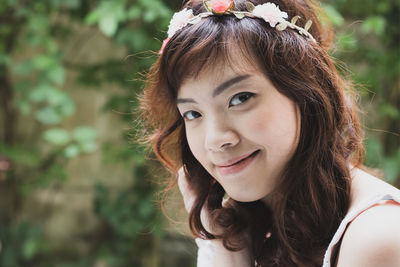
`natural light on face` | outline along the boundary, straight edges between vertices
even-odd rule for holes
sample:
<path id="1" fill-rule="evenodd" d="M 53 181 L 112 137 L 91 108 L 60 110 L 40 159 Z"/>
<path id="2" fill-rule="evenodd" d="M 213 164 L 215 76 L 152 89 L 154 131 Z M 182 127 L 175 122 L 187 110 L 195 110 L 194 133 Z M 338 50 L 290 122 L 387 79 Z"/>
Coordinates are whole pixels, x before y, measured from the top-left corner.
<path id="1" fill-rule="evenodd" d="M 230 67 L 223 68 L 216 66 L 200 73 L 198 77 L 185 80 L 178 91 L 177 104 L 180 114 L 184 117 L 187 140 L 192 153 L 202 165 L 223 187 L 229 196 L 238 201 L 254 201 L 265 197 L 272 192 L 284 168 L 294 153 L 297 147 L 300 128 L 299 112 L 296 104 L 278 91 L 264 75 L 246 64 L 239 71 Z"/>

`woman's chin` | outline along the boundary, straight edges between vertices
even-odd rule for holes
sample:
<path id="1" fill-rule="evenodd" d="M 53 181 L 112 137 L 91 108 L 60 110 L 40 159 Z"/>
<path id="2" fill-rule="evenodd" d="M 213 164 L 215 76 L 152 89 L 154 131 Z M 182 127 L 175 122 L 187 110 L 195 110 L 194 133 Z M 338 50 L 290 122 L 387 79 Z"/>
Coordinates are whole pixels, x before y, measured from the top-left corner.
<path id="1" fill-rule="evenodd" d="M 267 191 L 269 192 L 263 191 L 259 191 L 257 192 L 249 190 L 242 190 L 233 192 L 228 190 L 225 190 L 228 196 L 234 200 L 241 202 L 251 202 L 264 199 L 268 196 L 271 195 L 272 191 Z"/>
<path id="2" fill-rule="evenodd" d="M 239 192 L 241 193 L 235 193 L 229 194 L 228 192 L 229 197 L 236 201 L 241 202 L 253 202 L 262 199 L 267 195 L 265 194 L 257 194 L 248 192 L 248 193 L 243 194 L 243 192 Z"/>

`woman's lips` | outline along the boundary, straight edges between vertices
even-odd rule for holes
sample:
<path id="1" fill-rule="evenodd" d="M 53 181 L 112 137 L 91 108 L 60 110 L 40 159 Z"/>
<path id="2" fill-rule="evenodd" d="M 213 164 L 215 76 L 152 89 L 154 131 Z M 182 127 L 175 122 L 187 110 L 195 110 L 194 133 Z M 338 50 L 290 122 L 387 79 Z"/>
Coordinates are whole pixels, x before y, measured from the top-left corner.
<path id="1" fill-rule="evenodd" d="M 258 150 L 248 155 L 233 161 L 235 163 L 221 165 L 217 165 L 217 169 L 220 174 L 223 175 L 227 175 L 236 173 L 241 171 L 247 167 L 255 158 L 258 154 L 260 150 Z"/>

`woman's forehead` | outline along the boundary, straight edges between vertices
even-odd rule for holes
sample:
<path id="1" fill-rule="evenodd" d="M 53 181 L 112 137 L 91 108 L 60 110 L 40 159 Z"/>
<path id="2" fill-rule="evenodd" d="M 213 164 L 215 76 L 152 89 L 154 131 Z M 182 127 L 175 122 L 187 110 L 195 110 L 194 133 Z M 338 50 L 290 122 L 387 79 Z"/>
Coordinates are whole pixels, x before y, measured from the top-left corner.
<path id="1" fill-rule="evenodd" d="M 254 51 L 249 51 L 249 47 L 244 47 L 245 43 L 235 42 L 232 40 L 224 40 L 223 42 L 219 43 L 213 47 L 211 46 L 205 46 L 198 50 L 196 48 L 192 48 L 195 52 L 187 51 L 189 53 L 181 55 L 183 60 L 179 60 L 174 71 L 176 75 L 178 75 L 182 78 L 177 77 L 183 84 L 183 80 L 190 79 L 195 79 L 205 73 L 213 73 L 215 72 L 220 73 L 227 70 L 233 70 L 237 72 L 247 71 L 249 69 L 253 69 L 260 64 L 257 59 L 257 55 L 254 55 Z"/>
<path id="2" fill-rule="evenodd" d="M 228 77 L 231 77 L 249 74 L 261 74 L 260 68 L 255 67 L 258 65 L 254 62 L 252 63 L 247 59 L 243 59 L 243 57 L 233 57 L 228 60 L 221 59 L 217 61 L 213 64 L 208 64 L 203 67 L 198 73 L 194 73 L 186 75 L 178 89 L 178 94 L 182 87 L 183 88 L 189 87 L 194 84 L 204 83 L 205 84 L 216 84 L 221 82 Z"/>

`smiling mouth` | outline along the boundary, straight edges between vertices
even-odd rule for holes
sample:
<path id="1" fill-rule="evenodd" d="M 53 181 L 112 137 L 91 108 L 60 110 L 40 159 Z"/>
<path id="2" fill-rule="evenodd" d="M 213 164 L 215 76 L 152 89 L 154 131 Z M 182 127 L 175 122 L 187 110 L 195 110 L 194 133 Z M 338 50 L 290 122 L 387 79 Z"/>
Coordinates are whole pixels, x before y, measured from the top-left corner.
<path id="1" fill-rule="evenodd" d="M 223 175 L 227 175 L 237 173 L 243 170 L 244 169 L 253 162 L 253 161 L 256 157 L 259 154 L 260 150 L 256 150 L 256 151 L 252 153 L 248 156 L 232 164 L 224 166 L 219 165 L 219 167 L 217 164 L 217 168 L 220 174 Z"/>

